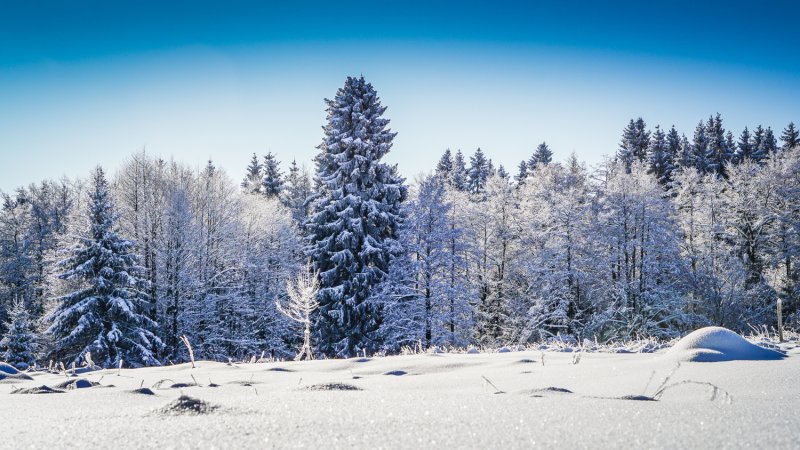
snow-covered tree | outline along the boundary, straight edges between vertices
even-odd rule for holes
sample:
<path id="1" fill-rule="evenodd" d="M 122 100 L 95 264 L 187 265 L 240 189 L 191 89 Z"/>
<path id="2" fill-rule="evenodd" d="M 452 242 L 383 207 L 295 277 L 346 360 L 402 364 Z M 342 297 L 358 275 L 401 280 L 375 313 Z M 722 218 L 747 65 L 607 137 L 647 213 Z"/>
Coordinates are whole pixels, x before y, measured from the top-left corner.
<path id="1" fill-rule="evenodd" d="M 317 272 L 313 272 L 311 264 L 306 264 L 295 277 L 287 282 L 286 289 L 290 301 L 283 305 L 276 299 L 277 309 L 290 320 L 299 323 L 303 326 L 303 344 L 300 351 L 296 356 L 295 360 L 314 359 L 311 338 L 312 314 L 319 306 L 317 296 L 320 286 Z"/>
<path id="2" fill-rule="evenodd" d="M 662 185 L 670 184 L 673 167 L 673 161 L 671 155 L 671 146 L 668 146 L 666 136 L 657 124 L 652 134 L 650 144 L 648 149 L 649 165 L 649 173 L 653 174 Z"/>
<path id="3" fill-rule="evenodd" d="M 452 180 L 452 186 L 461 191 L 468 191 L 468 172 L 463 154 L 459 148 L 456 153 L 453 159 Z"/>
<path id="4" fill-rule="evenodd" d="M 484 191 L 486 184 L 491 172 L 490 163 L 485 156 L 482 150 L 479 147 L 470 159 L 470 166 L 468 172 L 468 180 L 467 180 L 469 192 L 473 194 L 480 194 Z"/>
<path id="5" fill-rule="evenodd" d="M 272 153 L 269 152 L 265 155 L 262 167 L 263 176 L 261 184 L 261 192 L 268 198 L 275 198 L 281 195 L 284 182 L 282 173 L 279 167 L 280 163 Z"/>
<path id="6" fill-rule="evenodd" d="M 800 131 L 796 128 L 794 123 L 790 122 L 787 127 L 783 131 L 781 137 L 782 145 L 781 147 L 784 151 L 794 149 L 800 146 Z"/>
<path id="7" fill-rule="evenodd" d="M 97 364 L 104 367 L 112 367 L 124 360 L 129 366 L 153 365 L 159 362 L 156 356 L 163 344 L 154 331 L 158 325 L 145 314 L 147 301 L 139 275 L 141 271 L 136 256 L 132 253 L 133 243 L 119 236 L 116 231 L 118 216 L 115 211 L 103 170 L 98 167 L 93 173 L 87 213 L 88 229 L 71 250 L 71 255 L 60 264 L 67 270 L 60 276 L 65 280 L 78 282 L 79 289 L 58 299 L 58 306 L 48 317 L 50 324 L 48 331 L 56 341 L 56 353 L 79 363 L 89 351 Z"/>
<path id="8" fill-rule="evenodd" d="M 308 214 L 308 200 L 312 193 L 311 181 L 305 166 L 299 168 L 295 159 L 290 165 L 289 172 L 286 178 L 281 196 L 281 202 L 292 211 L 292 216 L 297 224 L 302 224 L 305 220 Z"/>
<path id="9" fill-rule="evenodd" d="M 257 156 L 254 152 L 246 171 L 246 174 L 241 184 L 241 186 L 244 192 L 258 194 L 262 193 L 263 186 L 262 184 L 264 177 L 262 170 L 262 166 Z"/>
<path id="10" fill-rule="evenodd" d="M 35 365 L 36 357 L 39 348 L 37 336 L 33 324 L 23 301 L 17 300 L 13 305 L 9 315 L 9 320 L 6 326 L 7 330 L 0 342 L 0 350 L 4 350 L 0 354 L 0 358 L 20 370 L 26 370 Z"/>
<path id="11" fill-rule="evenodd" d="M 617 158 L 622 161 L 627 170 L 633 162 L 638 161 L 642 162 L 646 160 L 647 152 L 650 142 L 650 132 L 646 130 L 646 125 L 643 119 L 640 117 L 635 120 L 631 119 L 629 123 L 623 131 L 622 140 L 617 154 Z"/>
<path id="12" fill-rule="evenodd" d="M 454 163 L 452 154 L 450 149 L 448 147 L 445 151 L 437 164 L 435 171 L 436 175 L 446 182 L 448 183 L 452 183 L 453 174 L 454 170 Z"/>
<path id="13" fill-rule="evenodd" d="M 382 117 L 385 111 L 374 88 L 362 78 L 348 77 L 333 99 L 327 101 L 327 123 L 324 128 L 325 135 L 317 159 L 317 177 L 324 187 L 324 193 L 313 203 L 313 211 L 306 224 L 307 238 L 307 254 L 320 274 L 319 310 L 315 319 L 316 344 L 322 354 L 348 356 L 363 350 L 376 350 L 379 346 L 372 336 L 381 323 L 380 303 L 371 300 L 372 290 L 386 279 L 392 257 L 402 251 L 397 239 L 401 221 L 400 206 L 407 196 L 407 190 L 395 167 L 380 161 L 391 148 L 395 134 L 388 129 L 389 120 Z"/>
<path id="14" fill-rule="evenodd" d="M 546 165 L 551 163 L 553 154 L 546 142 L 543 142 L 537 146 L 537 147 L 527 164 L 529 170 L 533 170 L 540 165 Z"/>

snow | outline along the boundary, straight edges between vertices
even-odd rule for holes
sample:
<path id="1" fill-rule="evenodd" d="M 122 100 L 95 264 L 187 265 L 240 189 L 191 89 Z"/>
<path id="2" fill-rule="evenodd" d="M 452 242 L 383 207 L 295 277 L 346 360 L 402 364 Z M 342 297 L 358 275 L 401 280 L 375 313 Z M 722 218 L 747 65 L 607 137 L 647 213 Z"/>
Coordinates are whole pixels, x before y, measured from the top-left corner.
<path id="1" fill-rule="evenodd" d="M 781 359 L 785 356 L 777 351 L 761 347 L 751 343 L 736 333 L 723 327 L 705 327 L 692 332 L 680 340 L 669 350 L 665 356 L 678 361 L 711 362 L 741 360 L 776 360 Z"/>
<path id="2" fill-rule="evenodd" d="M 161 367 L 84 372 L 80 378 L 100 385 L 48 395 L 10 395 L 13 390 L 56 386 L 75 377 L 32 371 L 33 380 L 0 384 L 0 407 L 4 435 L 19 448 L 44 448 L 62 445 L 67 435 L 71 446 L 97 448 L 459 448 L 795 448 L 800 436 L 800 415 L 796 414 L 800 392 L 800 346 L 784 346 L 789 356 L 781 360 L 725 361 L 712 364 L 687 363 L 665 358 L 664 350 L 654 353 L 583 353 L 576 365 L 572 353 L 539 351 L 467 353 L 438 353 L 349 359 L 238 364 L 198 361 L 196 370 L 189 364 Z M 149 388 L 155 395 L 142 395 L 142 388 Z M 652 401 L 660 389 L 663 395 Z"/>

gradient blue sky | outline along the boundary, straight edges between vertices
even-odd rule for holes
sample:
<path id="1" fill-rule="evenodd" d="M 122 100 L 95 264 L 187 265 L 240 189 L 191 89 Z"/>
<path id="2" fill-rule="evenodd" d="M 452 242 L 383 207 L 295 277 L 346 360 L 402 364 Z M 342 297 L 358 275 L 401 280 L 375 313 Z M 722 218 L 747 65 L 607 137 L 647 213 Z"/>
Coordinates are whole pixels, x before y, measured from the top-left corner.
<path id="1" fill-rule="evenodd" d="M 647 2 L 643 1 L 547 2 L 460 1 L 456 2 L 212 2 L 30 1 L 23 4 L 0 0 L 0 189 L 6 191 L 42 178 L 84 176 L 97 162 L 112 170 L 133 152 L 146 146 L 148 152 L 200 166 L 211 157 L 238 181 L 252 152 L 274 151 L 284 163 L 294 158 L 310 166 L 325 118 L 323 98 L 332 96 L 347 75 L 364 75 L 378 90 L 398 138 L 389 157 L 407 177 L 431 169 L 445 148 L 461 149 L 470 154 L 479 146 L 511 171 L 545 139 L 560 160 L 574 152 L 591 164 L 616 150 L 621 130 L 630 118 L 642 115 L 649 125 L 675 126 L 690 136 L 697 121 L 719 111 L 736 136 L 745 125 L 765 124 L 779 131 L 790 121 L 800 122 L 799 6 L 793 1 L 727 2 Z"/>

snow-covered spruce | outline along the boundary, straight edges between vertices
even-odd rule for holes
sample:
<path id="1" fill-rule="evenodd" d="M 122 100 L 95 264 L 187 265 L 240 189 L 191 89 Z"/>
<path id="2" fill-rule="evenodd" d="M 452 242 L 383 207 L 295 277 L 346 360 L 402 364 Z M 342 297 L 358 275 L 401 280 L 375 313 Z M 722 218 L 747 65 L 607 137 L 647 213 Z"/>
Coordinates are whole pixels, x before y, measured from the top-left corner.
<path id="1" fill-rule="evenodd" d="M 0 354 L 0 358 L 20 370 L 26 370 L 35 364 L 38 347 L 37 338 L 33 328 L 29 314 L 23 302 L 18 300 L 14 304 L 9 315 L 10 317 L 7 326 L 7 332 L 0 342 L 0 349 L 6 349 Z"/>
<path id="2" fill-rule="evenodd" d="M 95 363 L 104 367 L 115 367 L 122 361 L 131 366 L 154 365 L 159 363 L 155 353 L 164 345 L 153 331 L 157 324 L 144 314 L 145 295 L 142 291 L 143 284 L 138 275 L 141 269 L 136 264 L 136 257 L 131 251 L 133 243 L 119 236 L 115 230 L 117 218 L 108 190 L 108 185 L 102 168 L 98 167 L 93 173 L 87 208 L 88 228 L 71 250 L 71 255 L 60 264 L 67 270 L 61 276 L 64 280 L 73 281 L 79 286 L 77 290 L 58 299 L 59 305 L 48 317 L 51 324 L 48 330 L 55 340 L 55 354 L 79 363 L 89 351 Z"/>
<path id="3" fill-rule="evenodd" d="M 350 356 L 362 350 L 375 350 L 379 346 L 372 336 L 381 323 L 381 307 L 370 299 L 373 288 L 386 279 L 391 258 L 403 251 L 398 241 L 398 226 L 401 221 L 400 204 L 406 197 L 406 188 L 395 167 L 380 161 L 391 148 L 395 134 L 388 129 L 389 120 L 382 117 L 385 110 L 371 84 L 360 78 L 348 77 L 333 99 L 327 101 L 327 123 L 324 128 L 324 139 L 318 149 L 316 178 L 322 191 L 312 205 L 312 213 L 306 224 L 307 256 L 311 258 L 322 280 L 319 298 L 320 308 L 316 316 L 315 337 L 319 350 L 326 355 Z"/>

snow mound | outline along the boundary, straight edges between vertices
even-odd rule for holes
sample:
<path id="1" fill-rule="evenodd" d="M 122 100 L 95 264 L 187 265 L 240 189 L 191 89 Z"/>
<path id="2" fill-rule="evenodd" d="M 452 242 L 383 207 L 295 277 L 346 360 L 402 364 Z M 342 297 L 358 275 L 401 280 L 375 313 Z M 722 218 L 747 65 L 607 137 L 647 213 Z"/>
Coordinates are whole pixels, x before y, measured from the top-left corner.
<path id="1" fill-rule="evenodd" d="M 710 362 L 744 360 L 779 360 L 786 356 L 780 352 L 760 347 L 751 343 L 736 333 L 723 327 L 705 327 L 692 332 L 680 340 L 667 352 L 665 356 L 681 361 L 702 362 Z"/>
<path id="2" fill-rule="evenodd" d="M 202 400 L 191 397 L 182 394 L 179 398 L 158 410 L 158 412 L 164 415 L 199 415 L 211 413 L 219 407 L 208 403 Z"/>
<path id="3" fill-rule="evenodd" d="M 18 380 L 32 380 L 33 378 L 26 374 L 18 371 L 14 366 L 1 362 L 0 363 L 0 383 L 4 380 L 7 382 L 12 382 Z"/>
<path id="4" fill-rule="evenodd" d="M 19 372 L 16 368 L 9 364 L 2 362 L 0 362 L 0 373 L 3 373 L 9 375 L 15 375 L 19 373 Z"/>

